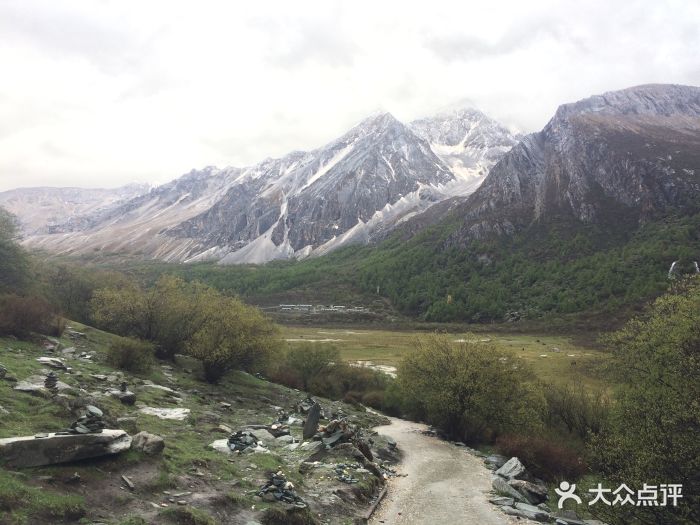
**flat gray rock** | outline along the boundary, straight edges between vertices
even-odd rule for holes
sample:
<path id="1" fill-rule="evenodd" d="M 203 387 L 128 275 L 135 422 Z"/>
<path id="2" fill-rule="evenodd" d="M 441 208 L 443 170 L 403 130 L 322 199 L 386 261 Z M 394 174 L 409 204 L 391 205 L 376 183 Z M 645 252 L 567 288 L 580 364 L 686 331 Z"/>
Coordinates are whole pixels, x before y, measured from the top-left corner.
<path id="1" fill-rule="evenodd" d="M 51 393 L 44 386 L 45 376 L 33 375 L 22 381 L 17 382 L 14 387 L 14 390 L 26 393 L 40 397 L 50 397 Z M 63 392 L 73 390 L 71 386 L 58 380 L 56 386 L 59 392 Z"/>
<path id="2" fill-rule="evenodd" d="M 496 474 L 503 477 L 507 479 L 520 479 L 526 472 L 526 468 L 520 461 L 517 457 L 512 457 L 496 471 Z"/>
<path id="3" fill-rule="evenodd" d="M 190 409 L 186 408 L 163 408 L 147 407 L 139 408 L 139 412 L 146 414 L 151 415 L 158 417 L 162 419 L 183 420 L 187 418 L 190 413 Z"/>
<path id="4" fill-rule="evenodd" d="M 276 438 L 268 431 L 264 429 L 252 429 L 246 429 L 250 431 L 259 439 L 257 440 L 261 441 L 267 445 L 276 442 Z"/>
<path id="5" fill-rule="evenodd" d="M 514 498 L 501 496 L 495 496 L 497 497 L 493 497 L 489 498 L 489 502 L 495 505 L 500 506 L 513 506 L 515 502 Z"/>
<path id="6" fill-rule="evenodd" d="M 552 518 L 550 514 L 543 512 L 538 509 L 534 512 L 524 510 L 511 507 L 504 507 L 506 506 L 500 508 L 504 513 L 509 515 L 541 522 L 550 522 Z"/>
<path id="7" fill-rule="evenodd" d="M 132 439 L 125 431 L 117 429 L 105 429 L 100 433 L 58 435 L 53 433 L 46 434 L 46 437 L 37 438 L 30 436 L 0 439 L 0 462 L 9 467 L 15 468 L 34 467 L 76 461 L 84 459 L 119 453 L 130 448 Z"/>
<path id="8" fill-rule="evenodd" d="M 524 503 L 528 502 L 527 498 L 512 487 L 506 482 L 506 480 L 499 476 L 495 476 L 492 481 L 492 486 L 495 492 L 500 495 L 512 498 L 516 501 Z"/>

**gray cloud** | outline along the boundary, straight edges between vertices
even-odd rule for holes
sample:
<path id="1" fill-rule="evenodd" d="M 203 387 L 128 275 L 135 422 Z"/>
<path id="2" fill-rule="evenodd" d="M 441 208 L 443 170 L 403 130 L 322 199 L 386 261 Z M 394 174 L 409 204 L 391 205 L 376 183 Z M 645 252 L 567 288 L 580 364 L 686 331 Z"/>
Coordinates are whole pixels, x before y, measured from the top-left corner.
<path id="1" fill-rule="evenodd" d="M 0 72 L 0 191 L 19 185 L 83 185 L 118 186 L 131 181 L 164 182 L 198 165 L 246 165 L 296 149 L 312 149 L 338 136 L 368 113 L 380 107 L 407 121 L 458 104 L 476 106 L 507 124 L 528 132 L 542 127 L 559 105 L 601 92 L 647 82 L 700 84 L 697 50 L 700 46 L 700 3 L 694 0 L 633 0 L 616 3 L 600 0 L 495 0 L 488 4 L 434 0 L 428 4 L 329 0 L 295 3 L 281 0 L 259 3 L 98 0 L 1 0 L 0 5 Z"/>

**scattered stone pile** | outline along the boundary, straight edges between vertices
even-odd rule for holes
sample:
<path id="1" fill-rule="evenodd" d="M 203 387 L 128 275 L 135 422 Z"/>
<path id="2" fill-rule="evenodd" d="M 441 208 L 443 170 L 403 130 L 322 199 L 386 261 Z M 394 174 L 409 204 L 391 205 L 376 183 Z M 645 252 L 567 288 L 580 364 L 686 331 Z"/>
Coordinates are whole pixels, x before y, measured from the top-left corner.
<path id="1" fill-rule="evenodd" d="M 349 465 L 341 463 L 335 466 L 334 470 L 336 474 L 336 478 L 340 481 L 350 484 L 358 483 L 359 481 L 357 478 L 353 477 L 349 470 L 353 469 L 355 470 L 362 469 L 366 471 L 364 472 L 369 472 L 360 465 L 358 464 L 353 464 Z"/>
<path id="2" fill-rule="evenodd" d="M 333 447 L 338 444 L 353 441 L 357 433 L 356 427 L 350 424 L 344 419 L 340 420 L 336 419 L 331 421 L 325 426 L 319 427 L 319 433 L 316 434 L 316 438 L 319 438 L 326 447 Z"/>
<path id="3" fill-rule="evenodd" d="M 496 471 L 492 481 L 492 486 L 497 495 L 489 499 L 491 503 L 499 507 L 505 514 L 519 518 L 523 518 L 535 521 L 560 525 L 591 525 L 599 522 L 580 520 L 575 517 L 554 514 L 546 503 L 548 496 L 548 489 L 545 483 L 531 475 L 516 456 L 509 459 L 498 455 L 493 455 L 485 458 L 485 463 L 488 468 Z"/>
<path id="4" fill-rule="evenodd" d="M 102 419 L 103 413 L 100 409 L 89 404 L 86 408 L 86 413 L 73 423 L 69 429 L 64 433 L 73 434 L 101 433 L 105 427 L 105 423 Z"/>
<path id="5" fill-rule="evenodd" d="M 247 449 L 257 447 L 259 440 L 251 431 L 236 431 L 228 439 L 228 446 L 231 451 L 235 451 L 242 452 Z"/>
<path id="6" fill-rule="evenodd" d="M 286 476 L 280 471 L 271 475 L 270 480 L 264 485 L 260 489 L 257 495 L 265 499 L 284 502 L 300 508 L 304 508 L 308 505 L 296 494 L 293 484 L 287 480 Z"/>

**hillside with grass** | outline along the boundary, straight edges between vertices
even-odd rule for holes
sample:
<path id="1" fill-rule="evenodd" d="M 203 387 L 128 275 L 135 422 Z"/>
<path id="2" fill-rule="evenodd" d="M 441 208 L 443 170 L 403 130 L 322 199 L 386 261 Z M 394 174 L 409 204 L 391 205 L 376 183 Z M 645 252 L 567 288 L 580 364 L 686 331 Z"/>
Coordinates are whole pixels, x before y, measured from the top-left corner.
<path id="1" fill-rule="evenodd" d="M 234 456 L 211 448 L 208 444 L 225 438 L 234 430 L 276 422 L 282 411 L 293 415 L 306 394 L 255 377 L 243 372 L 232 372 L 215 386 L 205 383 L 200 364 L 191 358 L 177 357 L 174 362 L 158 363 L 143 372 L 128 372 L 109 365 L 109 346 L 122 338 L 78 323 L 70 323 L 65 336 L 21 341 L 5 337 L 0 338 L 0 359 L 8 374 L 0 383 L 0 439 L 66 430 L 86 404 L 100 407 L 110 428 L 123 428 L 133 435 L 142 430 L 162 437 L 166 445 L 161 455 L 153 456 L 133 450 L 114 456 L 68 464 L 17 470 L 0 467 L 0 524 L 29 524 L 98 522 L 121 525 L 187 523 L 202 525 L 218 523 L 245 523 L 256 519 L 264 523 L 288 523 L 285 512 L 274 503 L 262 501 L 256 494 L 272 472 L 283 471 L 310 507 L 299 514 L 323 515 L 326 522 L 343 523 L 368 505 L 378 483 L 374 475 L 355 474 L 361 481 L 345 502 L 332 495 L 334 490 L 348 486 L 335 479 L 334 463 L 344 463 L 341 457 L 325 459 L 328 465 L 303 476 L 298 468 L 313 452 L 300 448 L 289 450 L 288 443 L 266 440 L 267 453 Z M 36 359 L 47 355 L 60 358 L 73 369 L 69 372 L 58 371 L 59 379 L 71 388 L 57 398 L 30 395 L 13 389 L 17 382 L 36 375 L 44 376 L 51 370 Z M 361 408 L 318 398 L 328 413 L 342 413 L 351 421 L 366 428 L 383 420 Z M 124 381 L 136 395 L 136 405 L 128 406 L 106 393 Z M 185 419 L 163 419 L 140 410 L 144 407 L 186 410 Z M 291 435 L 300 442 L 302 426 L 291 425 Z M 130 488 L 121 476 L 126 476 L 135 486 Z M 57 348 L 54 352 L 47 351 L 48 344 Z M 308 516 L 301 523 L 313 523 Z M 92 357 L 79 359 L 80 353 Z"/>

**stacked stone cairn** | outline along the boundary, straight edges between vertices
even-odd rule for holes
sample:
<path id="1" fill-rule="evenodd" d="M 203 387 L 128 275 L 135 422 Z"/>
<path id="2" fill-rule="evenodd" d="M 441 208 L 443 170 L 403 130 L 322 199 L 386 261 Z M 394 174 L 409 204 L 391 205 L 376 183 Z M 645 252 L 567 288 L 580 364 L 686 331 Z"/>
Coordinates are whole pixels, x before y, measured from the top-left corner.
<path id="1" fill-rule="evenodd" d="M 44 382 L 44 386 L 51 394 L 54 398 L 58 393 L 58 376 L 53 372 L 49 372 L 46 377 Z"/>
<path id="2" fill-rule="evenodd" d="M 70 434 L 77 434 L 100 433 L 105 428 L 105 424 L 102 419 L 103 413 L 100 409 L 91 405 L 86 406 L 86 413 L 73 423 L 67 431 Z"/>
<path id="3" fill-rule="evenodd" d="M 257 495 L 264 498 L 266 495 L 270 495 L 272 499 L 290 504 L 300 508 L 304 508 L 308 505 L 296 494 L 293 484 L 287 480 L 285 475 L 280 470 L 272 475 L 267 483 L 261 487 Z"/>

